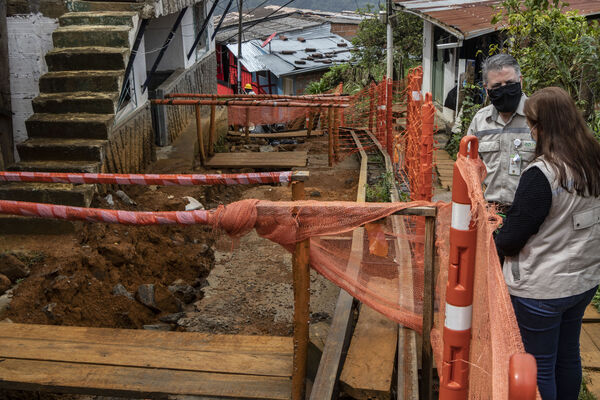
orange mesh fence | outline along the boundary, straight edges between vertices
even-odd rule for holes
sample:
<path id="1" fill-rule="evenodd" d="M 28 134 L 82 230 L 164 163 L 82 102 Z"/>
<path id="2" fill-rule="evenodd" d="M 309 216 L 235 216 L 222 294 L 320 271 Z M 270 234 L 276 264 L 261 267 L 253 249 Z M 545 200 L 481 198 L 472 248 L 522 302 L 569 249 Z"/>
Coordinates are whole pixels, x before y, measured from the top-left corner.
<path id="1" fill-rule="evenodd" d="M 228 124 L 241 126 L 269 124 L 288 123 L 301 118 L 303 119 L 307 111 L 307 109 L 299 107 L 290 108 L 268 107 L 256 107 L 228 106 Z"/>
<path id="2" fill-rule="evenodd" d="M 444 347 L 443 330 L 445 314 L 445 288 L 448 283 L 450 208 L 448 203 L 413 202 L 407 203 L 301 202 L 275 202 L 252 200 L 243 200 L 211 211 L 171 212 L 162 213 L 101 210 L 8 201 L 0 201 L 0 213 L 132 224 L 209 224 L 237 238 L 255 229 L 258 234 L 280 244 L 292 252 L 296 242 L 311 238 L 310 259 L 314 269 L 361 301 L 395 321 L 417 331 L 422 330 L 423 296 L 423 269 L 421 265 L 424 237 L 417 231 L 415 217 L 392 215 L 406 208 L 418 206 L 433 206 L 437 208 L 437 252 L 439 263 L 435 304 L 435 322 L 431 337 L 439 373 L 444 374 L 441 354 Z M 483 198 L 481 187 L 485 169 L 480 160 L 470 160 L 460 156 L 456 164 L 466 182 L 472 207 L 472 220 L 477 232 L 472 323 L 469 368 L 469 399 L 506 399 L 508 394 L 508 368 L 510 355 L 524 352 L 517 325 L 492 238 L 492 233 L 498 225 L 499 219 Z"/>

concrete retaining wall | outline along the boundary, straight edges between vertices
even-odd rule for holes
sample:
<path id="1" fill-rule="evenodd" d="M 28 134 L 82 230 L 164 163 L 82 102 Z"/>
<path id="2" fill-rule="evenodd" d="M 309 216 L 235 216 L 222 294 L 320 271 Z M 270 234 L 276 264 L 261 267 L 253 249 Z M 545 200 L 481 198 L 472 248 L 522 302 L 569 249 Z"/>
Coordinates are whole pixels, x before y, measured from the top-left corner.
<path id="1" fill-rule="evenodd" d="M 156 98 L 164 98 L 165 95 L 173 93 L 216 93 L 217 89 L 216 74 L 216 56 L 214 51 L 208 53 L 193 66 L 187 70 L 181 69 L 175 70 L 167 80 L 155 90 Z M 195 118 L 194 106 L 155 106 L 154 116 L 156 136 L 156 143 L 161 146 L 170 145 Z M 202 107 L 202 115 L 210 113 L 210 107 Z"/>
<path id="2" fill-rule="evenodd" d="M 155 160 L 154 141 L 154 137 L 150 107 L 150 103 L 148 101 L 144 106 L 140 107 L 129 115 L 112 129 L 103 167 L 104 171 L 110 173 L 136 173 L 143 172 L 147 165 Z"/>
<path id="3" fill-rule="evenodd" d="M 11 102 L 13 115 L 13 135 L 15 144 L 25 141 L 27 137 L 25 122 L 33 113 L 31 100 L 39 95 L 39 77 L 48 71 L 44 55 L 53 48 L 52 33 L 58 26 L 58 20 L 54 18 L 48 18 L 37 12 L 37 14 L 15 15 L 7 17 L 8 51 L 9 57 Z M 18 157 L 15 149 L 15 156 Z"/>

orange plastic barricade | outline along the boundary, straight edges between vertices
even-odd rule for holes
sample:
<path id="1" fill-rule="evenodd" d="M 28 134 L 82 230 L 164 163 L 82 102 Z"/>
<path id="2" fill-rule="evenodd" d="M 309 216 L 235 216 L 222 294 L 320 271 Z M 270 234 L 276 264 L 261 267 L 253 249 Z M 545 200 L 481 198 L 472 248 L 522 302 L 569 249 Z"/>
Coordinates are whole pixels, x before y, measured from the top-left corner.
<path id="1" fill-rule="evenodd" d="M 525 353 L 512 355 L 509 364 L 509 400 L 533 400 L 536 398 L 537 380 L 537 367 L 535 358 L 531 354 Z"/>
<path id="2" fill-rule="evenodd" d="M 454 170 L 452 200 L 452 215 L 450 233 L 450 249 L 448 273 L 448 281 L 446 289 L 446 308 L 443 335 L 444 342 L 442 372 L 440 384 L 440 400 L 454 400 L 467 399 L 468 394 L 469 362 L 473 297 L 473 286 L 477 230 L 471 223 L 471 202 L 466 184 L 456 164 Z M 478 142 L 474 136 L 467 136 L 461 140 L 459 154 L 475 159 L 478 157 Z"/>

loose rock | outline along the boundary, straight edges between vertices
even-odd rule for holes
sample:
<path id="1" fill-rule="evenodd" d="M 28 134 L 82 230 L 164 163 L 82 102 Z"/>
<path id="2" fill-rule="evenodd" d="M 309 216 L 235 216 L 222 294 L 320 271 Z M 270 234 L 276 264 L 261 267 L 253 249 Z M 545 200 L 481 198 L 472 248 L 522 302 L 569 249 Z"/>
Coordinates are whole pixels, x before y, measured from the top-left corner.
<path id="1" fill-rule="evenodd" d="M 53 311 L 57 304 L 55 303 L 50 303 L 45 306 L 44 306 L 42 310 L 46 316 L 50 319 L 54 319 L 55 317 Z"/>
<path id="2" fill-rule="evenodd" d="M 116 296 L 123 296 L 128 298 L 132 300 L 134 300 L 133 295 L 120 283 L 119 283 L 113 287 L 112 294 Z"/>
<path id="3" fill-rule="evenodd" d="M 309 195 L 312 197 L 321 197 L 321 192 L 317 190 L 312 190 L 314 191 L 311 191 Z"/>
<path id="4" fill-rule="evenodd" d="M 132 205 L 137 205 L 137 203 L 130 198 L 125 192 L 121 190 L 117 190 L 115 193 L 125 204 Z"/>
<path id="5" fill-rule="evenodd" d="M 5 293 L 11 286 L 11 282 L 9 278 L 2 274 L 0 274 L 0 295 Z"/>
<path id="6" fill-rule="evenodd" d="M 196 210 L 205 210 L 204 205 L 194 198 L 190 196 L 188 196 L 182 197 L 188 201 L 188 203 L 185 207 L 186 212 L 187 211 Z"/>
<path id="7" fill-rule="evenodd" d="M 14 255 L 5 253 L 5 254 L 0 255 L 0 273 L 4 275 L 9 279 L 14 282 L 19 279 L 24 278 L 28 276 L 30 272 L 29 268 L 22 262 L 17 258 Z"/>
<path id="8" fill-rule="evenodd" d="M 181 280 L 178 280 L 168 287 L 168 289 L 171 293 L 182 301 L 186 304 L 189 304 L 196 300 L 196 293 L 194 288 L 188 284 Z"/>
<path id="9" fill-rule="evenodd" d="M 144 284 L 139 286 L 136 295 L 136 299 L 142 304 L 156 312 L 160 311 L 157 306 L 155 301 L 154 288 L 154 284 Z"/>
<path id="10" fill-rule="evenodd" d="M 177 312 L 179 313 L 174 313 L 165 315 L 160 317 L 159 318 L 160 321 L 166 323 L 177 323 L 178 320 L 185 317 L 187 313 L 183 312 Z"/>
<path id="11" fill-rule="evenodd" d="M 160 324 L 155 324 L 143 325 L 143 329 L 147 330 L 166 331 L 170 331 L 174 330 L 172 326 L 169 324 L 158 323 Z"/>
<path id="12" fill-rule="evenodd" d="M 264 146 L 260 146 L 259 149 L 260 152 L 271 152 L 275 151 L 273 146 L 269 145 L 262 145 Z"/>

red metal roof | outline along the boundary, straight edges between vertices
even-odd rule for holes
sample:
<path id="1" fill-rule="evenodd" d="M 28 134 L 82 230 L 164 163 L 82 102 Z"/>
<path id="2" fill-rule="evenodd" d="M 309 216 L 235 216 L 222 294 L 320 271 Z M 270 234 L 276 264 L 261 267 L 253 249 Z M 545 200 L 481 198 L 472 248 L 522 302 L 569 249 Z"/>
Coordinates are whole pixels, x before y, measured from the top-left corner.
<path id="1" fill-rule="evenodd" d="M 414 13 L 460 37 L 466 39 L 482 35 L 498 29 L 490 23 L 492 16 L 499 11 L 493 8 L 500 4 L 500 0 L 406 0 L 394 2 L 406 11 Z M 569 0 L 566 10 L 578 10 L 581 15 L 588 16 L 600 14 L 600 0 Z"/>

